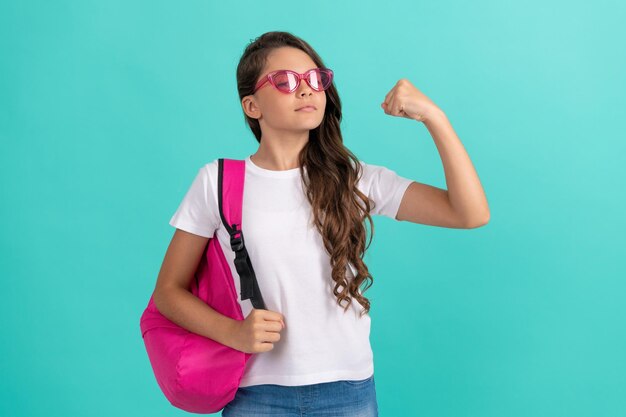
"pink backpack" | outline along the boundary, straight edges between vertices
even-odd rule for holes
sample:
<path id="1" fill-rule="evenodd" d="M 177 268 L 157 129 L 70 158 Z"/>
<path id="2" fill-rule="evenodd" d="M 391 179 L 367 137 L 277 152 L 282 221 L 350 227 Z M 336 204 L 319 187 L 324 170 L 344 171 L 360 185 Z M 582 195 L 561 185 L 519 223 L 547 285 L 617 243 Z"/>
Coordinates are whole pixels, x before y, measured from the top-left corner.
<path id="1" fill-rule="evenodd" d="M 234 398 L 244 372 L 245 365 L 252 354 L 234 349 L 180 327 L 160 314 L 151 298 L 140 320 L 140 326 L 147 353 L 159 387 L 172 405 L 188 412 L 197 413 L 216 413 Z M 245 173 L 245 160 L 219 159 L 218 184 L 218 193 L 220 216 L 231 237 L 230 243 L 235 255 L 234 262 L 241 282 L 241 300 L 250 299 L 255 309 L 266 309 L 245 245 L 241 226 L 243 193 Z M 208 240 L 205 254 L 200 262 L 190 286 L 190 291 L 216 311 L 233 319 L 244 320 L 237 296 L 231 271 L 216 235 Z"/>

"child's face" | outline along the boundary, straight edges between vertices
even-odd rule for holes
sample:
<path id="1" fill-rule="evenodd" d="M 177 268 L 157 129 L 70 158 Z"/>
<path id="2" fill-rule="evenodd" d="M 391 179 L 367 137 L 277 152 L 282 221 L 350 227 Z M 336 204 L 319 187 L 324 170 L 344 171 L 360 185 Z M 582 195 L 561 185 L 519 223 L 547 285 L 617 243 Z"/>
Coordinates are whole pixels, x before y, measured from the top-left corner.
<path id="1" fill-rule="evenodd" d="M 292 93 L 287 94 L 277 90 L 268 82 L 253 95 L 256 99 L 258 119 L 261 125 L 262 131 L 275 130 L 307 131 L 315 128 L 321 124 L 326 106 L 326 91 L 319 92 L 312 89 L 305 80 L 301 80 L 297 89 Z M 317 66 L 311 58 L 302 50 L 291 47 L 282 47 L 270 52 L 266 65 L 256 83 L 270 72 L 281 69 L 289 69 L 301 74 Z M 305 105 L 311 105 L 316 107 L 315 111 L 308 112 L 295 110 Z"/>

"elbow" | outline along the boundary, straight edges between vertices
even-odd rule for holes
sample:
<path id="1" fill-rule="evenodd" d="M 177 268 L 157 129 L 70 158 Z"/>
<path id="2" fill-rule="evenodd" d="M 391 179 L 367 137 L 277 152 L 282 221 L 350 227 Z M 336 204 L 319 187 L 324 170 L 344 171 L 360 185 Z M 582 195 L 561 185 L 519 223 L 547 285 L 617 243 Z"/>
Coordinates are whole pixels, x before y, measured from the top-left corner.
<path id="1" fill-rule="evenodd" d="M 474 219 L 470 219 L 470 220 L 466 222 L 466 227 L 467 229 L 471 229 L 478 228 L 484 226 L 489 222 L 490 218 L 490 212 L 488 211 L 483 215 Z"/>
<path id="2" fill-rule="evenodd" d="M 168 298 L 172 291 L 171 287 L 165 287 L 157 286 L 153 292 L 152 297 L 155 307 L 160 311 L 165 310 L 168 303 Z"/>
<path id="3" fill-rule="evenodd" d="M 162 303 L 162 292 L 157 289 L 156 288 L 153 292 L 152 297 L 153 302 L 157 310 L 161 311 Z"/>

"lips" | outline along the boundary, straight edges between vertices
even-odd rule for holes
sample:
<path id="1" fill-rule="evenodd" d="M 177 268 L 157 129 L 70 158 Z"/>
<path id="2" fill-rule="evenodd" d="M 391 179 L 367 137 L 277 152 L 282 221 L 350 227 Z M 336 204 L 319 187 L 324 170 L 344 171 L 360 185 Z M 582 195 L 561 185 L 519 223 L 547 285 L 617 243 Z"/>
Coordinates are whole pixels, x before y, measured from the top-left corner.
<path id="1" fill-rule="evenodd" d="M 296 109 L 296 111 L 302 110 L 304 110 L 302 109 L 311 111 L 312 110 L 316 110 L 316 107 L 312 105 L 307 105 Z"/>

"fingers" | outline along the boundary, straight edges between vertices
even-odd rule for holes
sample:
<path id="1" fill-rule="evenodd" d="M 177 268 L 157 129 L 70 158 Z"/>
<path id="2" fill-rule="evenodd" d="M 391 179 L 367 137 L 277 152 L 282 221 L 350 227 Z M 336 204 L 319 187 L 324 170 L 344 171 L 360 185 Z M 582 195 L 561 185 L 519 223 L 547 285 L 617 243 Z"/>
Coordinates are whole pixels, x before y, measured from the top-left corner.
<path id="1" fill-rule="evenodd" d="M 285 327 L 284 322 L 284 318 L 282 314 L 276 312 L 270 311 L 268 311 L 269 315 L 264 317 L 267 320 L 276 323 L 281 326 L 281 329 Z"/>
<path id="2" fill-rule="evenodd" d="M 394 87 L 387 93 L 384 99 L 383 103 L 388 110 L 389 108 L 389 101 L 394 92 L 395 87 Z"/>
<path id="3" fill-rule="evenodd" d="M 279 330 L 286 327 L 285 324 L 284 316 L 280 313 L 274 311 L 268 310 L 258 310 L 256 311 L 262 312 L 262 317 L 266 322 L 271 323 L 276 323 L 276 324 L 279 328 Z"/>
<path id="4" fill-rule="evenodd" d="M 283 330 L 284 326 L 282 322 L 278 321 L 266 321 L 265 324 L 266 331 L 275 332 L 279 332 Z"/>
<path id="5" fill-rule="evenodd" d="M 386 114 L 396 116 L 400 116 L 402 111 L 402 104 L 398 102 L 396 92 L 396 86 L 394 86 L 385 97 L 383 108 Z"/>
<path id="6" fill-rule="evenodd" d="M 393 95 L 389 103 L 388 108 L 389 114 L 393 115 L 397 115 L 396 102 L 396 98 L 395 94 Z"/>

